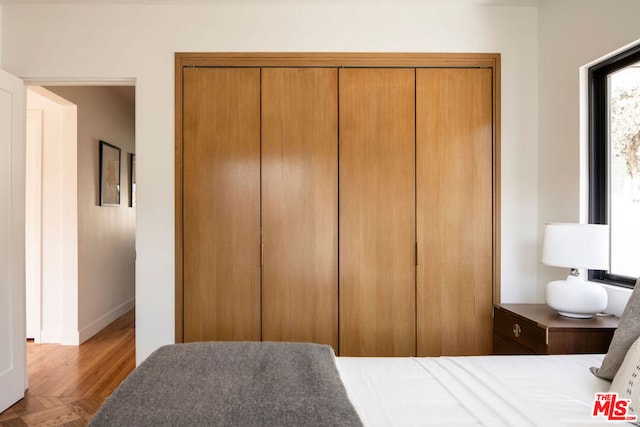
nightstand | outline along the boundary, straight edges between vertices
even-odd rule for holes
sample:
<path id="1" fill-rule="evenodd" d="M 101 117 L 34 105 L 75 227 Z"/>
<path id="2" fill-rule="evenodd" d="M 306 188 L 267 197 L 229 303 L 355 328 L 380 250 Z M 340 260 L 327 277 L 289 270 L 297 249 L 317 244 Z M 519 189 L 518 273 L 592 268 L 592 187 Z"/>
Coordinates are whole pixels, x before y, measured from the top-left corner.
<path id="1" fill-rule="evenodd" d="M 495 304 L 494 309 L 494 329 L 493 348 L 494 354 L 561 354 L 584 353 L 606 353 L 620 318 L 611 316 L 595 316 L 590 319 L 576 319 L 559 316 L 554 310 L 544 304 Z"/>

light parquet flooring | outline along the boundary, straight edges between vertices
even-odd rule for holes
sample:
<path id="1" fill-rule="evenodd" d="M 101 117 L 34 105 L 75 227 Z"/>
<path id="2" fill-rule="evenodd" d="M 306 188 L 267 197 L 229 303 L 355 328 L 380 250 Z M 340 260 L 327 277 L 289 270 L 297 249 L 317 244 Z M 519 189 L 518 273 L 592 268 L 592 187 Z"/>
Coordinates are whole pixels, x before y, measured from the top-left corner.
<path id="1" fill-rule="evenodd" d="M 85 426 L 103 402 L 135 367 L 135 348 L 134 311 L 132 310 L 115 321 L 86 342 L 79 346 L 63 346 L 55 344 L 41 344 L 27 343 L 27 363 L 29 378 L 29 388 L 25 397 L 0 415 L 0 427 L 25 426 Z"/>

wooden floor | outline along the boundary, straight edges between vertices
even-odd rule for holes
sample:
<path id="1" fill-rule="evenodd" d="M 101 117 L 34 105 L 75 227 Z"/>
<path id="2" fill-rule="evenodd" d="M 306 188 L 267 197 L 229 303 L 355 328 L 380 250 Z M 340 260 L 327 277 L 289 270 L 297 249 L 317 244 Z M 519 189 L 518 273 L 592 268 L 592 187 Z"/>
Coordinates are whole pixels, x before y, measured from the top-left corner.
<path id="1" fill-rule="evenodd" d="M 25 398 L 0 414 L 0 426 L 85 426 L 102 403 L 120 383 L 135 368 L 134 313 L 133 309 L 80 346 L 63 346 L 55 344 L 35 344 L 30 341 L 27 345 L 27 362 L 29 378 L 29 389 Z"/>

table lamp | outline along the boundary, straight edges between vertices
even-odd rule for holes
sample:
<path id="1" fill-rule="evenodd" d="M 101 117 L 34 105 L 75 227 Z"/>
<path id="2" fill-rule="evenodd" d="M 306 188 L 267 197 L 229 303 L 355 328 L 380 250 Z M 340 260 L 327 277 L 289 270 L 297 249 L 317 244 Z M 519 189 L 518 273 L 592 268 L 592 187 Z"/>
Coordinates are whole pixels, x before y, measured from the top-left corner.
<path id="1" fill-rule="evenodd" d="M 545 296 L 546 304 L 563 316 L 577 318 L 590 318 L 596 313 L 601 312 L 606 309 L 608 300 L 607 293 L 603 287 L 594 283 L 586 283 L 579 273 L 579 269 L 607 270 L 609 266 L 609 230 L 608 225 L 559 223 L 548 223 L 545 228 L 542 257 L 542 263 L 551 266 L 571 268 L 571 272 L 567 279 L 549 282 L 546 287 Z"/>

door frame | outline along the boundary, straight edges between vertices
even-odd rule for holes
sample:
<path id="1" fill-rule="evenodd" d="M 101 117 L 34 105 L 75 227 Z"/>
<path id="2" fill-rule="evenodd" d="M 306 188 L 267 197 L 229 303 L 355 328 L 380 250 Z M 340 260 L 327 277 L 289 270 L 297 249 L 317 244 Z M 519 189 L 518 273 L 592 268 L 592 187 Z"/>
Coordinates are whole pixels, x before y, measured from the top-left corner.
<path id="1" fill-rule="evenodd" d="M 21 118 L 12 122 L 11 163 L 11 228 L 9 236 L 11 240 L 9 274 L 12 298 L 10 302 L 11 312 L 11 322 L 13 329 L 9 330 L 9 334 L 14 339 L 16 352 L 11 355 L 11 360 L 17 369 L 6 370 L 0 377 L 0 413 L 22 398 L 28 386 L 28 375 L 26 363 L 26 312 L 25 294 L 26 290 L 24 248 L 25 242 L 25 155 L 26 141 L 25 137 L 26 123 L 26 85 L 49 86 L 137 86 L 137 78 L 86 79 L 78 78 L 19 78 L 0 69 L 0 81 L 3 85 L 10 86 L 17 85 L 14 93 L 20 92 L 21 96 L 16 97 L 16 105 L 11 109 Z M 20 381 L 20 391 L 17 395 L 9 386 L 9 378 L 4 382 L 5 374 L 9 374 L 12 381 Z"/>

